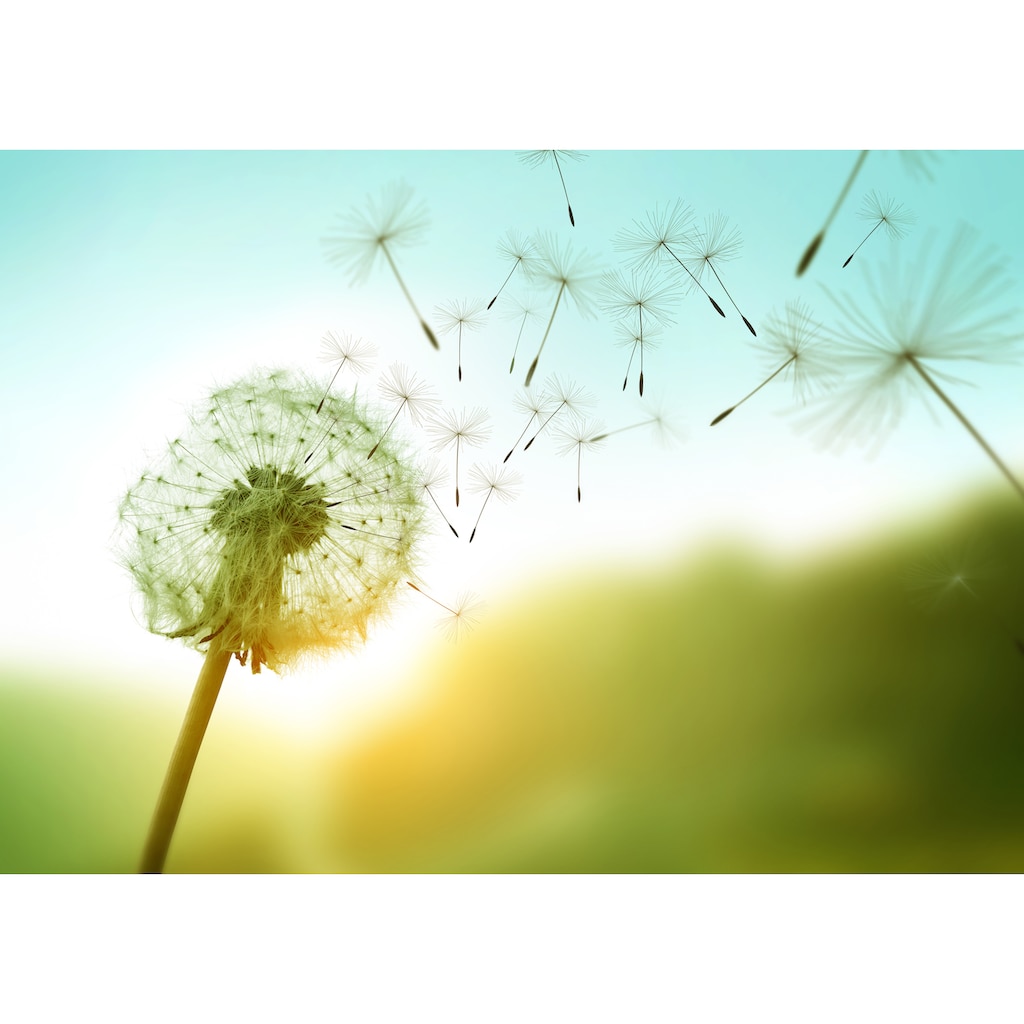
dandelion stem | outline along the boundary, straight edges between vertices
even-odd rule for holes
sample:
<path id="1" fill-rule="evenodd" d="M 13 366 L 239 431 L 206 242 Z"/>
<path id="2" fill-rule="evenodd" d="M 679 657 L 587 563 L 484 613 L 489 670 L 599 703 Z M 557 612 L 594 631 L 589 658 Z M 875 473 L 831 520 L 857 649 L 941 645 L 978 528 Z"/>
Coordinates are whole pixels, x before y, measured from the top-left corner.
<path id="1" fill-rule="evenodd" d="M 523 318 L 517 337 L 516 343 L 510 363 L 509 373 L 513 373 L 515 359 L 523 331 L 530 313 L 528 310 L 524 312 Z"/>
<path id="2" fill-rule="evenodd" d="M 658 422 L 658 416 L 654 418 L 625 426 L 601 433 L 590 438 L 590 442 L 595 444 L 602 441 L 611 436 L 654 423 Z"/>
<path id="3" fill-rule="evenodd" d="M 732 304 L 752 335 L 756 336 L 756 331 L 748 319 L 743 315 L 735 301 L 724 284 L 713 264 L 708 260 L 708 264 L 713 274 Z"/>
<path id="4" fill-rule="evenodd" d="M 231 652 L 223 649 L 214 641 L 207 652 L 171 758 L 150 826 L 141 862 L 139 873 L 161 873 L 193 768 L 231 657 Z"/>
<path id="5" fill-rule="evenodd" d="M 473 528 L 469 539 L 469 543 L 472 543 L 484 510 L 493 492 L 493 487 L 488 490 Z"/>
<path id="6" fill-rule="evenodd" d="M 674 253 L 667 243 L 661 242 L 662 246 L 677 262 L 686 272 L 701 291 L 706 295 L 716 311 L 723 317 L 726 315 L 720 306 L 710 295 L 703 286 L 699 280 L 680 258 Z"/>
<path id="7" fill-rule="evenodd" d="M 852 260 L 859 249 L 883 223 L 885 223 L 884 219 L 880 219 L 862 240 L 843 264 L 844 269 Z"/>
<path id="8" fill-rule="evenodd" d="M 560 287 L 547 327 L 545 331 L 536 356 L 531 365 L 525 380 L 525 386 L 529 387 L 548 336 L 563 293 L 565 288 L 565 282 L 563 281 Z"/>
<path id="9" fill-rule="evenodd" d="M 428 487 L 424 487 L 425 492 L 430 498 L 456 538 L 459 536 L 457 531 L 444 513 L 436 499 Z"/>
<path id="10" fill-rule="evenodd" d="M 503 462 L 507 462 L 510 457 L 513 453 L 516 447 L 525 435 L 530 426 L 537 417 L 538 413 L 534 412 L 531 416 L 523 430 L 503 460 Z"/>
<path id="11" fill-rule="evenodd" d="M 918 373 L 936 395 L 956 417 L 1001 471 L 1020 496 L 1024 499 L 1024 485 L 1017 479 L 966 417 L 937 384 L 913 354 L 908 354 L 904 357 Z"/>
<path id="12" fill-rule="evenodd" d="M 521 261 L 521 257 L 518 257 L 506 278 L 486 307 L 487 311 L 490 309 L 505 287 Z"/>
<path id="13" fill-rule="evenodd" d="M 380 246 L 406 298 L 419 321 L 432 346 L 436 349 L 441 348 L 433 332 L 420 313 L 411 296 L 385 243 L 381 240 Z"/>
<path id="14" fill-rule="evenodd" d="M 443 609 L 451 614 L 456 616 L 459 614 L 457 610 L 446 605 L 442 602 L 424 591 L 411 581 L 407 581 L 407 585 L 417 592 Z"/>
<path id="15" fill-rule="evenodd" d="M 563 190 L 567 203 L 569 217 L 571 226 L 575 226 L 574 217 L 563 175 L 561 170 L 556 151 L 552 150 L 552 156 L 562 184 Z"/>
<path id="16" fill-rule="evenodd" d="M 713 426 L 720 422 L 725 418 L 733 411 L 764 387 L 768 383 L 795 361 L 798 356 L 794 354 L 782 364 L 755 388 L 731 407 L 722 412 L 712 420 L 710 425 Z"/>
<path id="17" fill-rule="evenodd" d="M 825 234 L 853 183 L 869 151 L 861 151 L 847 180 L 825 222 L 818 234 L 814 237 L 802 256 L 796 272 L 797 278 L 806 271 L 824 238 Z"/>

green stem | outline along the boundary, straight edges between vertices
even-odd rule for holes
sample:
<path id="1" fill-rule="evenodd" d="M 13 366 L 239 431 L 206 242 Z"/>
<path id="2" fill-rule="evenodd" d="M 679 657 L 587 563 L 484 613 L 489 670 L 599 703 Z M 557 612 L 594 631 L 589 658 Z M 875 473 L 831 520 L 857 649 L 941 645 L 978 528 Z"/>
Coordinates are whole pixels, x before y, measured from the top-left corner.
<path id="1" fill-rule="evenodd" d="M 961 423 L 1001 471 L 1020 496 L 1024 499 L 1024 487 L 965 416 L 939 387 L 913 354 L 907 354 L 905 357 L 925 382 Z"/>
<path id="2" fill-rule="evenodd" d="M 214 641 L 206 655 L 171 758 L 150 826 L 139 870 L 140 873 L 161 873 L 193 768 L 231 657 L 231 652 L 221 649 Z"/>

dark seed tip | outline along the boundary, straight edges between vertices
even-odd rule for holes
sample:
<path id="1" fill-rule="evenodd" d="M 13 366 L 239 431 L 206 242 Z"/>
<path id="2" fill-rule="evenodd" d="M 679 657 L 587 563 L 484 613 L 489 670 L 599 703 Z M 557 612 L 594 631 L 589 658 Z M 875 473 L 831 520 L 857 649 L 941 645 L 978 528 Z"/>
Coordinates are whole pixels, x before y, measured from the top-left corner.
<path id="1" fill-rule="evenodd" d="M 851 254 L 842 265 L 844 269 L 848 264 L 849 264 L 852 259 L 854 254 Z"/>
<path id="2" fill-rule="evenodd" d="M 754 328 L 747 318 L 743 316 L 743 321 L 752 335 L 756 337 L 756 332 Z"/>
<path id="3" fill-rule="evenodd" d="M 814 238 L 803 255 L 796 271 L 797 278 L 802 275 L 810 264 L 824 237 L 824 230 Z"/>
<path id="4" fill-rule="evenodd" d="M 733 411 L 735 407 L 731 407 L 721 413 L 712 420 L 710 425 L 713 426 L 720 422 L 725 418 Z"/>
<path id="5" fill-rule="evenodd" d="M 726 315 L 723 310 L 715 300 L 709 295 L 709 299 L 715 310 L 723 317 Z"/>
<path id="6" fill-rule="evenodd" d="M 476 531 L 476 527 L 474 527 L 474 528 L 469 539 L 469 543 L 473 543 L 472 542 L 475 536 Z"/>

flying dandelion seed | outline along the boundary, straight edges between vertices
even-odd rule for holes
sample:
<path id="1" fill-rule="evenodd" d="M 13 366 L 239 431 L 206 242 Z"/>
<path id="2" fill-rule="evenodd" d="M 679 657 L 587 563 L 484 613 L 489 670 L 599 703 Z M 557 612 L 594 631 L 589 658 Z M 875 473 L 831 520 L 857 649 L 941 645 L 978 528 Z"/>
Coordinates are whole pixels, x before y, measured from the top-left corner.
<path id="1" fill-rule="evenodd" d="M 197 753 L 232 656 L 258 673 L 264 664 L 277 671 L 312 656 L 348 649 L 365 639 L 370 624 L 384 617 L 395 601 L 402 581 L 415 570 L 416 550 L 424 530 L 424 508 L 416 482 L 416 467 L 402 443 L 393 439 L 368 466 L 364 454 L 382 426 L 378 413 L 348 397 L 328 395 L 324 407 L 331 423 L 326 428 L 315 412 L 324 382 L 280 371 L 254 374 L 213 392 L 206 404 L 191 412 L 186 432 L 168 444 L 158 465 L 142 474 L 119 503 L 120 554 L 141 595 L 143 619 L 150 632 L 184 641 L 206 655 L 157 805 L 141 864 L 144 872 L 161 872 Z M 321 431 L 328 439 L 311 465 L 303 456 Z"/>
<path id="2" fill-rule="evenodd" d="M 732 406 L 722 412 L 711 421 L 711 427 L 720 422 L 780 374 L 792 378 L 794 397 L 804 403 L 811 390 L 819 387 L 824 388 L 833 385 L 838 375 L 834 355 L 826 350 L 822 334 L 822 325 L 814 320 L 808 307 L 799 300 L 787 302 L 783 318 L 774 313 L 770 314 L 765 327 L 765 355 L 772 361 L 766 378 L 751 391 Z"/>
<path id="3" fill-rule="evenodd" d="M 504 319 L 511 319 L 519 322 L 519 328 L 509 368 L 509 374 L 513 372 L 515 360 L 524 329 L 529 321 L 538 321 L 542 318 L 542 314 L 538 308 L 516 299 L 511 299 L 515 308 L 507 312 L 501 314 Z"/>
<path id="4" fill-rule="evenodd" d="M 459 476 L 460 455 L 463 447 L 478 447 L 490 438 L 491 431 L 487 423 L 490 417 L 486 409 L 480 407 L 458 413 L 443 411 L 439 419 L 427 424 L 427 431 L 434 437 L 433 450 L 438 451 L 455 447 L 455 503 L 458 508 L 460 503 Z"/>
<path id="5" fill-rule="evenodd" d="M 582 409 L 593 404 L 595 400 L 586 389 L 572 382 L 562 380 L 556 376 L 551 376 L 546 389 L 546 405 L 553 408 L 524 447 L 524 451 L 530 448 L 539 435 L 558 414 L 564 412 L 580 415 Z"/>
<path id="6" fill-rule="evenodd" d="M 457 347 L 458 381 L 462 381 L 462 342 L 464 332 L 477 330 L 485 323 L 483 302 L 454 300 L 446 305 L 436 306 L 435 312 L 441 325 L 440 330 L 445 334 L 457 332 Z"/>
<path id="7" fill-rule="evenodd" d="M 413 189 L 403 182 L 392 182 L 385 185 L 378 200 L 368 196 L 366 202 L 368 209 L 354 208 L 347 214 L 341 216 L 337 232 L 322 239 L 329 262 L 342 265 L 349 273 L 352 284 L 368 279 L 381 253 L 391 269 L 404 295 L 432 346 L 439 350 L 439 345 L 432 330 L 420 313 L 395 263 L 392 250 L 420 242 L 430 222 L 424 204 L 413 205 Z"/>
<path id="8" fill-rule="evenodd" d="M 530 415 L 522 431 L 502 461 L 506 463 L 531 426 L 537 419 L 546 414 L 550 406 L 550 397 L 547 393 L 542 391 L 539 395 L 535 395 L 524 388 L 522 393 L 513 398 L 513 404 L 521 411 Z"/>
<path id="9" fill-rule="evenodd" d="M 409 586 L 418 593 L 444 610 L 447 614 L 439 623 L 450 641 L 457 642 L 465 632 L 469 631 L 478 624 L 484 605 L 473 593 L 466 591 L 460 593 L 453 606 L 449 606 L 408 580 Z"/>
<path id="10" fill-rule="evenodd" d="M 419 484 L 445 522 L 454 536 L 458 538 L 459 534 L 440 506 L 433 492 L 443 486 L 446 481 L 446 473 L 436 458 L 430 457 L 424 464 L 419 477 Z"/>
<path id="11" fill-rule="evenodd" d="M 521 482 L 521 476 L 504 465 L 496 465 L 483 468 L 475 465 L 470 468 L 471 488 L 475 493 L 484 493 L 485 497 L 468 541 L 471 543 L 475 536 L 484 511 L 493 495 L 501 502 L 508 503 L 514 498 Z"/>
<path id="12" fill-rule="evenodd" d="M 599 448 L 608 434 L 603 432 L 603 425 L 597 422 L 579 419 L 569 428 L 557 428 L 555 433 L 559 440 L 557 451 L 561 454 L 575 454 L 577 463 L 577 501 L 581 503 L 581 472 L 582 454 L 584 449 L 591 450 Z"/>
<path id="13" fill-rule="evenodd" d="M 827 231 L 850 190 L 869 152 L 865 150 L 860 152 L 847 179 L 821 229 L 808 246 L 800 260 L 796 272 L 798 278 L 806 271 L 824 240 Z M 930 151 L 900 151 L 900 158 L 908 172 L 913 178 L 923 177 L 930 181 L 934 180 L 930 167 L 939 160 L 936 155 Z"/>
<path id="14" fill-rule="evenodd" d="M 692 235 L 687 247 L 688 255 L 685 259 L 690 264 L 691 276 L 698 282 L 705 269 L 709 269 L 752 335 L 756 336 L 756 331 L 748 319 L 744 316 L 722 280 L 718 270 L 718 265 L 736 258 L 742 246 L 741 236 L 737 228 L 729 229 L 727 219 L 723 214 L 718 213 L 706 218 L 704 229 L 696 232 Z"/>
<path id="15" fill-rule="evenodd" d="M 638 350 L 640 355 L 639 392 L 643 396 L 644 382 L 644 331 L 656 325 L 667 325 L 673 323 L 669 304 L 679 300 L 680 292 L 674 283 L 659 283 L 651 272 L 632 272 L 629 278 L 620 271 L 612 271 L 604 274 L 601 279 L 604 297 L 600 307 L 626 326 L 628 331 L 635 331 L 635 341 L 630 359 L 631 367 L 633 356 Z M 624 390 L 628 381 L 628 366 L 622 389 Z"/>
<path id="16" fill-rule="evenodd" d="M 575 226 L 575 221 L 562 170 L 562 165 L 559 159 L 561 157 L 563 162 L 569 160 L 578 162 L 586 158 L 586 154 L 572 150 L 541 150 L 539 151 L 525 151 L 517 153 L 517 157 L 526 165 L 530 167 L 537 167 L 549 161 L 553 162 L 560 179 L 567 204 L 569 218 L 571 226 Z"/>
<path id="17" fill-rule="evenodd" d="M 630 349 L 630 353 L 621 390 L 625 391 L 634 360 L 639 352 L 641 357 L 640 362 L 643 366 L 643 354 L 645 350 L 651 350 L 656 348 L 660 342 L 661 328 L 656 326 L 646 328 L 642 337 L 636 327 L 632 328 L 622 322 L 616 325 L 616 332 L 619 336 L 617 344 L 621 347 Z"/>
<path id="18" fill-rule="evenodd" d="M 405 410 L 414 423 L 420 424 L 439 403 L 439 399 L 429 385 L 422 382 L 402 364 L 395 363 L 391 366 L 379 384 L 379 389 L 385 400 L 396 404 L 395 412 L 377 443 L 371 448 L 366 457 L 369 460 L 375 453 L 379 444 L 387 436 L 401 412 Z"/>
<path id="19" fill-rule="evenodd" d="M 674 205 L 663 210 L 659 207 L 647 213 L 645 222 L 634 220 L 636 230 L 624 229 L 613 238 L 613 246 L 616 250 L 634 254 L 630 267 L 637 270 L 656 266 L 667 258 L 674 261 L 691 279 L 692 285 L 700 289 L 709 300 L 716 312 L 725 317 L 724 311 L 704 287 L 683 259 L 689 245 L 693 221 L 693 210 L 681 200 L 676 200 Z"/>
<path id="20" fill-rule="evenodd" d="M 592 257 L 585 253 L 573 257 L 570 244 L 561 245 L 557 239 L 549 234 L 539 239 L 538 248 L 540 253 L 537 274 L 538 278 L 546 278 L 550 285 L 557 288 L 554 304 L 542 339 L 536 355 L 528 371 L 524 386 L 529 387 L 546 343 L 563 295 L 568 295 L 583 316 L 593 316 L 590 295 L 596 284 L 599 274 Z"/>
<path id="21" fill-rule="evenodd" d="M 976 230 L 960 224 L 944 254 L 930 267 L 934 233 L 925 236 L 918 259 L 900 263 L 893 260 L 874 271 L 871 263 L 862 266 L 872 309 L 861 309 L 847 293 L 836 295 L 824 288 L 842 318 L 834 332 L 842 360 L 851 370 L 848 384 L 807 422 L 819 425 L 824 443 L 841 445 L 848 437 L 862 444 L 873 438 L 875 451 L 886 433 L 899 423 L 907 395 L 936 396 L 972 436 L 1023 499 L 1024 487 L 938 383 L 964 383 L 932 366 L 935 361 L 1015 362 L 1023 336 L 1015 307 L 999 305 L 1014 292 L 997 251 L 982 247 Z"/>
<path id="22" fill-rule="evenodd" d="M 321 412 L 326 397 L 342 370 L 347 367 L 357 374 L 365 372 L 369 367 L 376 354 L 375 347 L 346 333 L 339 338 L 329 331 L 322 339 L 320 360 L 336 367 L 316 411 Z"/>
<path id="23" fill-rule="evenodd" d="M 866 197 L 858 216 L 863 219 L 874 222 L 872 227 L 843 264 L 843 269 L 850 263 L 857 252 L 878 228 L 884 225 L 886 232 L 890 239 L 901 239 L 906 236 L 910 228 L 916 221 L 915 215 L 905 209 L 903 205 L 888 196 L 883 196 L 873 190 Z"/>
<path id="24" fill-rule="evenodd" d="M 498 243 L 498 252 L 502 259 L 510 261 L 512 265 L 506 277 L 494 296 L 487 305 L 486 309 L 490 310 L 516 270 L 520 268 L 529 279 L 539 258 L 534 242 L 513 229 L 509 229 L 504 238 Z"/>
<path id="25" fill-rule="evenodd" d="M 910 568 L 904 576 L 905 586 L 914 594 L 915 602 L 932 611 L 946 603 L 966 596 L 982 610 L 989 621 L 997 625 L 1010 639 L 1019 653 L 1024 655 L 1024 643 L 1002 615 L 979 594 L 978 582 L 988 573 L 976 566 L 969 546 L 953 555 L 935 556 Z"/>

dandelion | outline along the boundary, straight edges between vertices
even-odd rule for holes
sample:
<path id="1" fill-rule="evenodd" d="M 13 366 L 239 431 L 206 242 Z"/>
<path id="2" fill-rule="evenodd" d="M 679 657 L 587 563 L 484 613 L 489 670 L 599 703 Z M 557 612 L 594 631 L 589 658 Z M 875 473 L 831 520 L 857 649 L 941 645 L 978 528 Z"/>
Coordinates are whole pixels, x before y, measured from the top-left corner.
<path id="1" fill-rule="evenodd" d="M 472 481 L 471 489 L 478 493 L 484 493 L 485 496 L 470 536 L 469 543 L 473 541 L 484 511 L 493 495 L 496 495 L 499 501 L 506 503 L 515 498 L 522 476 L 503 465 L 495 465 L 484 468 L 477 466 L 471 467 L 470 474 Z"/>
<path id="2" fill-rule="evenodd" d="M 448 638 L 453 642 L 457 642 L 463 634 L 475 627 L 478 623 L 483 604 L 473 593 L 466 591 L 460 593 L 452 607 L 427 593 L 420 587 L 408 580 L 409 587 L 444 610 L 447 614 L 440 623 Z"/>
<path id="3" fill-rule="evenodd" d="M 715 310 L 724 318 L 725 312 L 707 291 L 681 256 L 690 244 L 689 235 L 692 228 L 693 213 L 690 207 L 681 200 L 677 200 L 671 208 L 659 209 L 647 213 L 645 224 L 635 219 L 636 230 L 625 229 L 617 234 L 613 240 L 613 247 L 618 250 L 633 253 L 633 260 L 631 264 L 633 269 L 644 269 L 660 263 L 667 257 L 674 261 L 691 279 L 692 285 L 700 289 L 709 300 Z"/>
<path id="4" fill-rule="evenodd" d="M 539 435 L 558 414 L 565 411 L 578 415 L 584 407 L 593 404 L 593 399 L 585 388 L 568 381 L 563 381 L 554 375 L 549 381 L 547 390 L 546 403 L 548 407 L 555 406 L 534 434 L 524 447 L 524 451 L 530 447 Z"/>
<path id="5" fill-rule="evenodd" d="M 537 353 L 528 371 L 524 385 L 529 387 L 548 337 L 553 322 L 563 295 L 567 295 L 572 299 L 580 313 L 586 316 L 592 315 L 590 293 L 598 276 L 592 258 L 586 253 L 574 257 L 568 244 L 561 246 L 553 236 L 547 235 L 539 242 L 540 260 L 537 273 L 539 277 L 546 278 L 552 286 L 557 286 L 555 301 Z"/>
<path id="6" fill-rule="evenodd" d="M 748 319 L 744 316 L 719 275 L 717 264 L 731 260 L 738 256 L 742 243 L 738 228 L 727 229 L 727 219 L 721 212 L 705 219 L 705 228 L 694 233 L 687 247 L 689 254 L 687 261 L 697 268 L 690 273 L 694 280 L 699 280 L 705 269 L 709 269 L 752 335 L 756 336 L 756 331 Z"/>
<path id="7" fill-rule="evenodd" d="M 915 215 L 905 209 L 902 205 L 888 196 L 883 196 L 873 190 L 866 197 L 858 216 L 863 219 L 874 222 L 872 227 L 843 264 L 843 269 L 850 263 L 858 250 L 878 228 L 884 225 L 890 239 L 901 239 L 905 237 L 909 229 L 916 221 Z"/>
<path id="8" fill-rule="evenodd" d="M 905 586 L 915 595 L 915 602 L 933 611 L 947 602 L 966 596 L 984 611 L 989 621 L 996 624 L 1010 638 L 1018 652 L 1024 656 L 1024 643 L 1000 613 L 987 601 L 983 599 L 977 588 L 978 583 L 985 573 L 975 565 L 970 546 L 965 546 L 959 552 L 933 557 L 911 567 L 904 576 Z"/>
<path id="9" fill-rule="evenodd" d="M 516 447 L 536 420 L 545 414 L 550 405 L 550 396 L 545 392 L 535 395 L 524 388 L 522 393 L 513 398 L 513 405 L 523 412 L 529 413 L 529 417 L 522 431 L 502 461 L 506 463 L 513 453 Z"/>
<path id="10" fill-rule="evenodd" d="M 860 152 L 848 177 L 821 229 L 808 246 L 800 260 L 796 272 L 797 278 L 806 271 L 823 241 L 827 230 L 845 199 L 870 151 L 865 150 Z M 900 156 L 905 168 L 914 178 L 923 177 L 932 181 L 931 165 L 938 160 L 935 154 L 929 151 L 901 151 Z"/>
<path id="11" fill-rule="evenodd" d="M 349 271 L 352 284 L 367 279 L 377 262 L 378 254 L 382 254 L 432 346 L 438 350 L 439 345 L 431 328 L 420 314 L 394 260 L 393 250 L 420 241 L 429 223 L 425 203 L 413 204 L 413 190 L 403 182 L 392 182 L 383 187 L 379 201 L 367 196 L 367 212 L 357 207 L 341 217 L 337 233 L 326 236 L 322 241 L 326 248 L 328 262 L 341 265 Z"/>
<path id="12" fill-rule="evenodd" d="M 463 335 L 464 331 L 471 331 L 479 329 L 484 322 L 482 302 L 453 300 L 449 304 L 435 307 L 435 312 L 440 320 L 442 333 L 447 334 L 457 331 L 458 343 L 457 361 L 458 365 L 458 381 L 462 381 L 462 367 L 461 352 Z"/>
<path id="13" fill-rule="evenodd" d="M 455 537 L 459 536 L 457 531 L 442 509 L 432 490 L 438 489 L 446 483 L 446 473 L 436 458 L 431 457 L 424 464 L 419 477 L 419 484 L 444 520 Z"/>
<path id="14" fill-rule="evenodd" d="M 350 397 L 330 396 L 324 402 L 332 425 L 325 428 L 315 413 L 323 383 L 294 373 L 258 373 L 214 391 L 206 404 L 191 412 L 186 432 L 168 444 L 158 465 L 142 474 L 120 502 L 120 553 L 141 594 L 143 619 L 151 632 L 183 641 L 206 655 L 156 808 L 142 860 L 143 872 L 161 871 L 195 759 L 231 657 L 258 673 L 264 664 L 277 671 L 309 656 L 347 649 L 365 638 L 369 625 L 386 614 L 416 563 L 416 549 L 425 525 L 414 465 L 403 445 L 394 440 L 369 467 L 364 454 L 381 427 L 378 414 Z M 323 430 L 329 438 L 312 464 L 303 459 L 315 434 Z"/>
<path id="15" fill-rule="evenodd" d="M 501 315 L 505 318 L 519 321 L 519 328 L 509 368 L 509 374 L 513 372 L 515 360 L 523 331 L 529 321 L 541 320 L 542 316 L 538 308 L 514 298 L 513 303 L 517 308 Z"/>
<path id="16" fill-rule="evenodd" d="M 397 404 L 394 413 L 377 443 L 370 450 L 366 457 L 368 459 L 374 455 L 380 442 L 387 436 L 401 412 L 405 410 L 414 423 L 420 423 L 440 401 L 429 385 L 422 382 L 402 364 L 397 363 L 392 365 L 380 382 L 379 389 L 386 400 Z"/>
<path id="17" fill-rule="evenodd" d="M 511 261 L 512 265 L 507 275 L 495 295 L 487 305 L 486 309 L 490 310 L 516 270 L 521 267 L 523 272 L 529 277 L 532 273 L 538 258 L 536 247 L 533 241 L 510 228 L 498 245 L 498 253 L 503 259 Z"/>
<path id="18" fill-rule="evenodd" d="M 920 257 L 908 263 L 891 262 L 872 274 L 872 264 L 863 267 L 872 309 L 861 309 L 848 294 L 834 295 L 826 288 L 843 321 L 834 333 L 842 346 L 841 357 L 854 369 L 849 383 L 816 419 L 826 427 L 825 441 L 838 441 L 848 436 L 862 442 L 874 436 L 879 444 L 883 432 L 899 423 L 905 397 L 913 393 L 936 396 L 966 429 L 1023 498 L 1024 488 L 938 382 L 963 383 L 931 365 L 944 360 L 963 361 L 1012 362 L 1024 336 L 1016 321 L 1016 309 L 1000 305 L 1012 288 L 996 250 L 981 247 L 976 231 L 961 224 L 944 254 L 929 268 L 933 236 L 925 237 Z"/>
<path id="19" fill-rule="evenodd" d="M 434 438 L 433 450 L 438 451 L 454 447 L 455 451 L 455 503 L 457 507 L 460 503 L 459 482 L 459 464 L 462 447 L 475 447 L 484 443 L 490 436 L 490 429 L 487 425 L 489 415 L 485 408 L 478 408 L 457 413 L 446 411 L 442 412 L 440 419 L 428 424 L 427 430 Z"/>
<path id="20" fill-rule="evenodd" d="M 570 224 L 575 225 L 574 217 L 565 182 L 559 157 L 561 157 L 563 162 L 567 160 L 579 161 L 586 158 L 586 154 L 572 150 L 540 150 L 538 151 L 525 151 L 517 153 L 517 157 L 526 165 L 532 167 L 537 167 L 547 162 L 552 161 L 558 173 L 566 200 Z"/>
<path id="21" fill-rule="evenodd" d="M 711 427 L 723 420 L 777 376 L 788 375 L 792 379 L 794 396 L 803 402 L 814 387 L 833 383 L 837 374 L 834 361 L 823 347 L 821 333 L 822 325 L 813 320 L 809 308 L 798 300 L 786 303 L 784 318 L 772 313 L 766 322 L 766 356 L 771 360 L 768 376 L 750 392 L 711 421 Z"/>
<path id="22" fill-rule="evenodd" d="M 365 372 L 376 353 L 373 346 L 348 334 L 338 337 L 329 331 L 322 339 L 320 360 L 336 367 L 323 396 L 315 411 L 320 414 L 327 394 L 333 386 L 339 374 L 347 366 L 356 374 Z"/>
<path id="23" fill-rule="evenodd" d="M 570 454 L 575 453 L 577 464 L 577 501 L 581 502 L 581 466 L 582 454 L 584 449 L 592 450 L 600 447 L 608 434 L 603 432 L 603 425 L 583 419 L 579 419 L 569 429 L 561 428 L 555 432 L 560 441 L 557 451 L 561 454 Z"/>
<path id="24" fill-rule="evenodd" d="M 632 365 L 633 354 L 638 350 L 640 354 L 639 393 L 643 396 L 644 380 L 643 352 L 644 347 L 645 313 L 648 327 L 673 323 L 668 303 L 679 300 L 679 290 L 674 284 L 659 284 L 651 273 L 633 271 L 628 279 L 621 271 L 612 271 L 603 275 L 601 280 L 604 291 L 604 299 L 600 307 L 626 326 L 635 337 L 629 366 Z M 624 391 L 628 380 L 628 366 L 623 385 Z"/>

